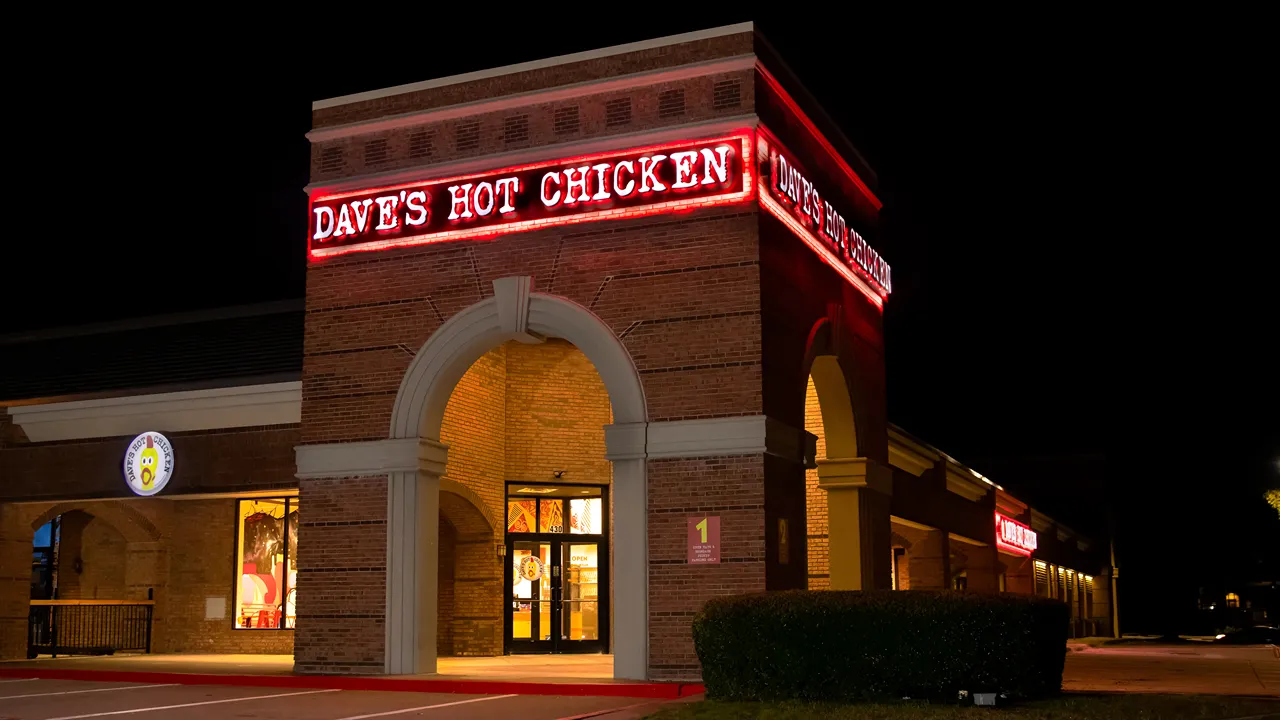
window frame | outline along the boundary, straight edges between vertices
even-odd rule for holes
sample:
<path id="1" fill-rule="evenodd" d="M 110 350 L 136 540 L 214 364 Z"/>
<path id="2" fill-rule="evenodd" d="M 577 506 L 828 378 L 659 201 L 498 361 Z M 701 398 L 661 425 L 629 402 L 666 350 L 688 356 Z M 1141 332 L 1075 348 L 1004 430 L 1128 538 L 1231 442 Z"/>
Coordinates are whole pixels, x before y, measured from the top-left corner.
<path id="1" fill-rule="evenodd" d="M 291 511 L 296 511 L 298 494 L 240 498 L 235 499 L 236 518 L 233 529 L 233 584 L 231 597 L 232 609 L 230 617 L 233 629 L 239 631 L 276 631 L 296 629 L 296 614 L 294 627 L 287 627 L 287 612 L 288 594 L 292 588 L 288 576 L 291 559 L 296 566 L 296 558 L 290 558 L 289 535 L 291 527 L 290 517 Z M 240 584 L 243 571 L 243 554 L 242 537 L 244 516 L 241 509 L 244 503 L 260 503 L 263 502 L 279 502 L 284 504 L 284 514 L 282 520 L 282 553 L 284 558 L 281 582 L 281 610 L 278 624 L 273 627 L 244 627 L 240 625 Z"/>

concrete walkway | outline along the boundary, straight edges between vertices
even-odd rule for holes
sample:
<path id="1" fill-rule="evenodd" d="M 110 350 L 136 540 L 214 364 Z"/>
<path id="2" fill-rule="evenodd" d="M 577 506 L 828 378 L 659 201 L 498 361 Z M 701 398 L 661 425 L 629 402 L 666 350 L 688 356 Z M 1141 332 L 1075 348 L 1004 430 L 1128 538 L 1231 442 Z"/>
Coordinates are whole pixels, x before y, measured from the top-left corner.
<path id="1" fill-rule="evenodd" d="M 292 655 L 212 654 L 154 654 L 89 657 L 75 656 L 15 661 L 0 663 L 0 668 L 34 668 L 228 675 L 257 675 L 276 676 L 293 674 L 293 659 Z M 451 657 L 438 659 L 438 672 L 432 675 L 398 676 L 404 678 L 433 678 L 453 680 L 497 680 L 527 682 L 613 682 L 613 655 L 513 655 L 494 657 Z"/>
<path id="2" fill-rule="evenodd" d="M 1206 645 L 1186 645 L 1168 646 L 1073 648 L 1066 658 L 1064 690 L 1088 692 L 1126 692 L 1280 696 L 1280 661 L 1270 647 Z"/>

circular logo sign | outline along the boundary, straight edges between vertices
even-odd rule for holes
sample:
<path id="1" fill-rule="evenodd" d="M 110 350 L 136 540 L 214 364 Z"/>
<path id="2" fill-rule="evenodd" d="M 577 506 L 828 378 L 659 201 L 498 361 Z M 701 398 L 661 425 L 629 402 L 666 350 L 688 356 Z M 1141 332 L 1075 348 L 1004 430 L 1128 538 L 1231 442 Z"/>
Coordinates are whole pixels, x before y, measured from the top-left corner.
<path id="1" fill-rule="evenodd" d="M 174 465 L 174 456 L 171 444 L 163 435 L 155 432 L 146 432 L 133 439 L 128 446 L 124 457 L 123 468 L 125 478 L 131 490 L 136 494 L 144 496 L 154 495 L 163 489 L 171 477 Z"/>
<path id="2" fill-rule="evenodd" d="M 543 564 L 539 558 L 535 556 L 527 556 L 522 558 L 519 567 L 519 573 L 522 578 L 530 582 L 536 582 L 542 577 L 543 571 Z"/>

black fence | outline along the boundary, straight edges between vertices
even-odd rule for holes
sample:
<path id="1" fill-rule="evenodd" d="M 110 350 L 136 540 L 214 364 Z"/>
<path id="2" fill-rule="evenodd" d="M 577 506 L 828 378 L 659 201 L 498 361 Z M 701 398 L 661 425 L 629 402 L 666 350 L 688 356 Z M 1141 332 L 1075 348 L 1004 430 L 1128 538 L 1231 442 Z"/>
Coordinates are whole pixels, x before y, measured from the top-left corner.
<path id="1" fill-rule="evenodd" d="M 32 601 L 29 610 L 28 635 L 28 658 L 34 658 L 40 655 L 108 655 L 117 652 L 151 652 L 153 602 L 72 601 Z"/>

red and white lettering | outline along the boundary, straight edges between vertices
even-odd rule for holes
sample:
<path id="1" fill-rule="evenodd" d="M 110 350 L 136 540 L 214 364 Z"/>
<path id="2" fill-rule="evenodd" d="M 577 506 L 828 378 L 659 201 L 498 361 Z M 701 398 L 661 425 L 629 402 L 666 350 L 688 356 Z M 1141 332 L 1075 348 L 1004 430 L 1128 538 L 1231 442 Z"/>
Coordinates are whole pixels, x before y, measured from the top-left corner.
<path id="1" fill-rule="evenodd" d="M 429 199 L 428 193 L 424 191 L 414 191 L 408 193 L 406 199 L 406 206 L 408 210 L 405 219 L 406 224 L 412 226 L 419 226 L 425 224 L 429 217 L 430 211 L 426 206 Z"/>
<path id="2" fill-rule="evenodd" d="M 667 157 L 666 155 L 658 154 L 651 157 L 647 156 L 639 158 L 639 162 L 641 171 L 641 182 L 639 191 L 643 193 L 654 191 L 660 192 L 664 191 L 668 188 L 656 177 L 655 170 L 658 164 Z"/>
<path id="3" fill-rule="evenodd" d="M 635 187 L 634 174 L 635 176 L 635 169 L 633 161 L 629 160 L 624 160 L 615 165 L 613 173 L 613 192 L 620 197 L 625 197 L 631 195 Z M 621 172 L 624 168 L 631 177 L 627 179 L 625 185 L 620 182 Z"/>
<path id="4" fill-rule="evenodd" d="M 589 166 L 583 166 L 576 168 L 568 168 L 563 171 L 566 187 L 565 195 L 565 205 L 590 201 L 590 195 L 587 188 Z M 577 179 L 573 178 L 574 172 L 578 175 Z"/>
<path id="5" fill-rule="evenodd" d="M 324 240 L 330 237 L 334 231 L 335 216 L 332 208 L 323 206 L 312 209 L 315 216 L 315 233 L 312 238 L 315 240 Z M 326 228 L 323 218 L 327 217 L 327 226 Z"/>
<path id="6" fill-rule="evenodd" d="M 693 162 L 699 155 L 697 151 L 673 152 L 670 157 L 675 166 L 676 176 L 671 188 L 678 189 L 692 187 L 698 184 L 698 177 L 693 168 Z"/>
<path id="7" fill-rule="evenodd" d="M 354 201 L 350 203 L 356 220 L 357 229 L 361 233 L 367 232 L 368 224 L 370 217 L 370 209 L 373 203 L 373 199 L 365 199 L 361 201 Z"/>
<path id="8" fill-rule="evenodd" d="M 470 207 L 470 195 L 473 184 L 468 183 L 458 186 L 451 186 L 447 189 L 451 196 L 451 209 L 448 219 L 453 220 L 469 218 L 473 217 Z"/>
<path id="9" fill-rule="evenodd" d="M 509 213 L 514 211 L 515 207 L 513 203 L 513 194 L 519 192 L 519 179 L 515 177 L 503 178 L 496 181 L 496 187 L 498 192 L 502 194 L 502 203 L 499 209 L 500 213 Z"/>
<path id="10" fill-rule="evenodd" d="M 590 198 L 595 201 L 599 201 L 608 199 L 610 195 L 606 185 L 605 178 L 607 172 L 611 166 L 609 163 L 603 163 L 592 166 L 592 169 L 596 171 L 596 176 L 595 180 L 596 186 L 596 193 Z"/>
<path id="11" fill-rule="evenodd" d="M 349 211 L 349 205 L 345 204 L 340 205 L 338 216 L 333 235 L 335 238 L 347 235 L 352 235 L 356 234 L 356 228 L 352 223 Z"/>
<path id="12" fill-rule="evenodd" d="M 731 151 L 728 146 L 721 145 L 714 149 L 704 148 L 700 150 L 704 163 L 704 173 L 701 183 L 705 185 L 717 182 L 725 184 L 728 180 L 728 165 L 727 154 Z M 715 175 L 714 181 L 712 175 L 713 171 Z"/>
<path id="13" fill-rule="evenodd" d="M 496 197 L 493 186 L 490 182 L 485 181 L 477 184 L 473 196 L 473 203 L 476 215 L 480 217 L 484 217 L 490 214 L 493 210 L 496 203 Z M 484 201 L 487 195 L 487 203 Z"/>
<path id="14" fill-rule="evenodd" d="M 398 196 L 384 196 L 376 198 L 379 212 L 379 222 L 375 229 L 380 230 L 389 230 L 394 229 L 399 226 L 399 219 L 396 214 L 395 207 L 399 200 Z"/>
<path id="15" fill-rule="evenodd" d="M 540 197 L 543 204 L 547 207 L 553 207 L 560 203 L 561 191 L 557 188 L 552 196 L 547 194 L 548 183 L 553 182 L 558 186 L 560 183 L 559 172 L 547 172 L 543 177 L 541 182 Z"/>

